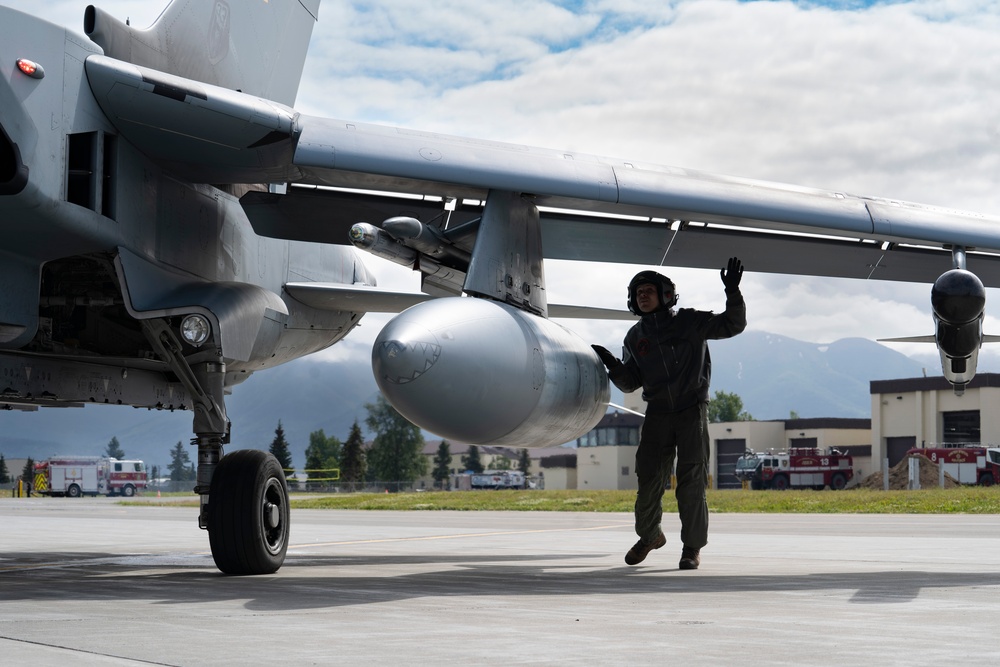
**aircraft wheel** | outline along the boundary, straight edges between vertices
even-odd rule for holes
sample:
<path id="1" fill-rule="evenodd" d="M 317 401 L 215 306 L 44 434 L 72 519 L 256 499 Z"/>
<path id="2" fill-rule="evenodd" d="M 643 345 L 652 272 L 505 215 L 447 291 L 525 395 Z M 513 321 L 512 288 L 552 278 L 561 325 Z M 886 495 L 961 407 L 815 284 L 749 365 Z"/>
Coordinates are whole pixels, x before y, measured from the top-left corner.
<path id="1" fill-rule="evenodd" d="M 223 573 L 236 575 L 269 574 L 278 570 L 284 561 L 288 544 L 290 518 L 287 486 L 281 466 L 273 455 L 259 450 L 238 450 L 223 457 L 214 471 L 210 487 L 207 521 L 212 555 L 217 566 Z"/>

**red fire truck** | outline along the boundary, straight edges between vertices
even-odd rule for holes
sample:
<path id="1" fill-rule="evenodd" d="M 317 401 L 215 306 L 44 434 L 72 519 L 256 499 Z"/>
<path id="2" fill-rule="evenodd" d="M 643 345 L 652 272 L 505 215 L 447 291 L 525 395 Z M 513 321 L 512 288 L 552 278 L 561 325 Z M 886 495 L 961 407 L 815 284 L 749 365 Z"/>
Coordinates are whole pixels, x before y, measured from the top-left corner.
<path id="1" fill-rule="evenodd" d="M 119 495 L 130 497 L 147 486 L 147 475 L 143 461 L 135 460 L 118 460 L 114 458 L 91 456 L 55 456 L 34 465 L 34 492 L 44 495 L 56 496 L 79 497 L 83 495 Z"/>
<path id="2" fill-rule="evenodd" d="M 735 474 L 740 480 L 749 481 L 752 489 L 769 489 L 808 488 L 820 490 L 826 487 L 836 490 L 844 489 L 853 477 L 853 458 L 829 447 L 825 454 L 817 448 L 796 447 L 783 452 L 755 452 L 749 450 L 737 461 Z"/>
<path id="3" fill-rule="evenodd" d="M 948 474 L 961 484 L 990 486 L 1000 481 L 1000 448 L 962 444 L 949 446 L 934 446 L 909 449 L 906 456 L 918 454 L 926 457 L 944 468 L 944 472 Z"/>

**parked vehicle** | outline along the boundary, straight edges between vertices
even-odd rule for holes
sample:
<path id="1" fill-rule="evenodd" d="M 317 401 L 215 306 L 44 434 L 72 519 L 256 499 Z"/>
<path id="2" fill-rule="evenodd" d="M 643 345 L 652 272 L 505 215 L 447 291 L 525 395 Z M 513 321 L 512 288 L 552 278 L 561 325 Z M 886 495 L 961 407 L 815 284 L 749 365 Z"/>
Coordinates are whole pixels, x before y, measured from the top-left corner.
<path id="1" fill-rule="evenodd" d="M 118 495 L 130 497 L 146 488 L 148 480 L 144 462 L 140 460 L 119 460 L 114 458 L 91 456 L 56 456 L 34 464 L 34 492 L 44 495 L 55 496 L 78 497 L 85 495 Z"/>
<path id="2" fill-rule="evenodd" d="M 753 489 L 774 489 L 803 488 L 822 489 L 826 487 L 836 490 L 844 489 L 854 477 L 853 460 L 851 456 L 831 448 L 825 453 L 820 452 L 819 448 L 809 448 L 797 447 L 781 452 L 758 453 L 748 449 L 737 461 L 735 474 L 740 479 L 748 482 Z"/>

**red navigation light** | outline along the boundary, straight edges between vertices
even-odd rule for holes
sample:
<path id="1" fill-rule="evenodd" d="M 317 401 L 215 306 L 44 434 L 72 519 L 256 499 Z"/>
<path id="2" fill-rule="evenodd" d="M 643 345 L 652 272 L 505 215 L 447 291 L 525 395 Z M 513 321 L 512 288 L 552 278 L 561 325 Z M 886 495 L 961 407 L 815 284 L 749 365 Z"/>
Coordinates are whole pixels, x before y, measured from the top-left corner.
<path id="1" fill-rule="evenodd" d="M 20 71 L 28 76 L 36 79 L 40 79 L 44 77 L 44 70 L 42 66 L 28 59 L 21 58 L 17 60 L 17 65 Z"/>

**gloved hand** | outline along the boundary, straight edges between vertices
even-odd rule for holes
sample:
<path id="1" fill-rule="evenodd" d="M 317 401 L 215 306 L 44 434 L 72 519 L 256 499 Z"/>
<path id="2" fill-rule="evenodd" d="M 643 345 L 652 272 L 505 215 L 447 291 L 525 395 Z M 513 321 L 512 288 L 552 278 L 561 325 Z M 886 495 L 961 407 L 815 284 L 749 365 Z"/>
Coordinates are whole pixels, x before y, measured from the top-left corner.
<path id="1" fill-rule="evenodd" d="M 738 290 L 743 272 L 743 267 L 741 262 L 736 256 L 729 259 L 727 268 L 721 271 L 721 279 L 724 284 L 726 292 L 734 291 Z"/>
<path id="2" fill-rule="evenodd" d="M 622 366 L 622 362 L 618 359 L 607 349 L 599 345 L 591 345 L 601 360 L 603 364 L 607 367 L 609 371 Z"/>

